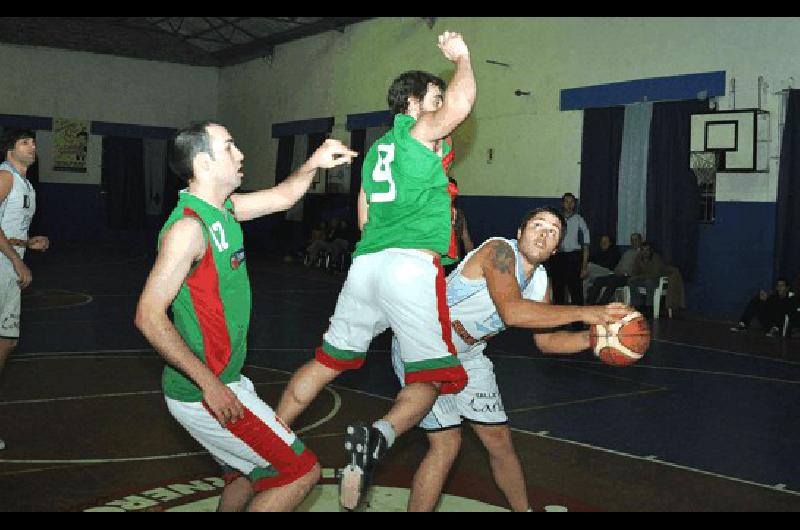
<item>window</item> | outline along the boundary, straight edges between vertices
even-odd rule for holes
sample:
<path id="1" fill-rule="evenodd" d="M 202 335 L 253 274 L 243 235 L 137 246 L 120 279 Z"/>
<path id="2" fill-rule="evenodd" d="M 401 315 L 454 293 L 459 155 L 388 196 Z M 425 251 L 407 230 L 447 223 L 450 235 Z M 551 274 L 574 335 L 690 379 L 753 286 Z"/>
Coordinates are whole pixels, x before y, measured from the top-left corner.
<path id="1" fill-rule="evenodd" d="M 704 223 L 713 223 L 715 219 L 716 187 L 714 178 L 710 182 L 699 183 L 700 195 L 700 221 Z"/>

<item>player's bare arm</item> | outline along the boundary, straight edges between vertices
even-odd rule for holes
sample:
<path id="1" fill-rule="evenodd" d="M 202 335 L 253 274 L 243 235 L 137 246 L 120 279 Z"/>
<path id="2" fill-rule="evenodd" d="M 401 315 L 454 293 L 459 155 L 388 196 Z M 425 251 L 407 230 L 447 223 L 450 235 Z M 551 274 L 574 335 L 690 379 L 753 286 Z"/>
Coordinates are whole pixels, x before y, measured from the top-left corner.
<path id="1" fill-rule="evenodd" d="M 358 222 L 359 228 L 362 232 L 368 220 L 369 206 L 366 196 L 365 192 L 362 185 L 359 193 L 358 202 L 357 209 L 358 207 Z"/>
<path id="2" fill-rule="evenodd" d="M 550 355 L 571 355 L 590 348 L 591 346 L 589 331 L 572 331 L 534 332 L 533 339 L 538 348 L 542 353 Z M 544 298 L 543 303 L 548 305 L 552 303 L 551 290 L 548 280 L 548 287 Z"/>
<path id="3" fill-rule="evenodd" d="M 438 45 L 445 57 L 455 64 L 456 69 L 443 97 L 442 106 L 434 112 L 424 113 L 411 130 L 411 135 L 425 144 L 444 138 L 466 119 L 471 111 L 476 98 L 476 85 L 470 59 L 469 50 L 460 34 L 447 31 L 440 35 Z"/>
<path id="4" fill-rule="evenodd" d="M 185 218 L 176 222 L 164 235 L 158 256 L 140 297 L 135 318 L 136 326 L 166 361 L 191 379 L 202 389 L 206 402 L 221 425 L 242 418 L 244 413 L 242 405 L 236 397 L 199 358 L 194 355 L 183 340 L 167 315 L 167 309 L 174 299 L 193 265 L 203 257 L 205 250 L 202 224 L 193 219 Z"/>
<path id="5" fill-rule="evenodd" d="M 34 236 L 27 240 L 12 238 L 7 239 L 12 246 L 20 247 L 43 252 L 49 248 L 49 239 L 45 236 Z"/>
<path id="6" fill-rule="evenodd" d="M 272 213 L 288 210 L 306 193 L 318 169 L 327 169 L 350 163 L 358 153 L 351 150 L 338 140 L 328 139 L 313 153 L 309 159 L 281 183 L 272 188 L 251 193 L 235 194 L 231 196 L 237 221 L 242 222 Z"/>
<path id="7" fill-rule="evenodd" d="M 485 246 L 469 260 L 478 258 L 481 271 L 487 282 L 487 288 L 499 314 L 506 326 L 529 328 L 553 328 L 574 322 L 597 323 L 612 323 L 630 312 L 630 308 L 623 304 L 613 303 L 606 306 L 554 306 L 548 302 L 537 302 L 523 298 L 516 279 L 516 259 L 514 251 L 509 244 L 501 240 L 495 240 Z M 468 273 L 467 264 L 464 269 Z"/>

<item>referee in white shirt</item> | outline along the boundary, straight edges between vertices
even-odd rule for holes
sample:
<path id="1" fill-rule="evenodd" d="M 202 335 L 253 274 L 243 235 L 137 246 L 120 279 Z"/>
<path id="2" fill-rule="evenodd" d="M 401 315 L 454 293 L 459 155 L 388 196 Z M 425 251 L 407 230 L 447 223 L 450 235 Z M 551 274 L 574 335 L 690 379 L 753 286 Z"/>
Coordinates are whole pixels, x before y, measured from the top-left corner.
<path id="1" fill-rule="evenodd" d="M 554 304 L 561 305 L 566 304 L 565 288 L 569 290 L 572 305 L 583 305 L 584 301 L 582 285 L 582 277 L 587 273 L 590 239 L 590 235 L 588 227 L 583 217 L 576 212 L 577 200 L 572 193 L 567 192 L 562 197 L 563 208 L 562 212 L 567 222 L 564 236 L 557 253 L 550 258 L 547 263 L 547 268 L 552 280 Z"/>

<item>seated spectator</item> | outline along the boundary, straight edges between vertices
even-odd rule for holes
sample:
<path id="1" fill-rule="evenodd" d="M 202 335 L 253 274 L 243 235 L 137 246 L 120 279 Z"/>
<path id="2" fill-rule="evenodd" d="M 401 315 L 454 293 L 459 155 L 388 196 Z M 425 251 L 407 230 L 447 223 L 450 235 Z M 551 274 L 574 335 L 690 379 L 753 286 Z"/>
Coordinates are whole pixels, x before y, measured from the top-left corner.
<path id="1" fill-rule="evenodd" d="M 753 319 L 757 319 L 768 337 L 777 337 L 781 335 L 786 316 L 790 315 L 790 324 L 796 319 L 798 303 L 798 297 L 793 295 L 789 287 L 789 281 L 785 278 L 779 278 L 776 282 L 774 292 L 770 294 L 763 289 L 749 301 L 737 325 L 730 329 L 735 332 L 744 331 L 748 329 Z"/>
<path id="2" fill-rule="evenodd" d="M 331 256 L 331 263 L 337 263 L 342 253 L 349 251 L 350 245 L 348 238 L 346 222 L 334 216 L 327 224 L 321 223 L 324 228 L 324 232 L 323 237 L 312 241 L 307 250 L 310 263 L 314 263 L 322 250 L 326 252 Z"/>
<path id="3" fill-rule="evenodd" d="M 630 305 L 635 307 L 648 318 L 652 318 L 653 314 L 652 304 L 655 291 L 659 284 L 661 276 L 665 275 L 666 269 L 661 258 L 653 249 L 651 244 L 647 242 L 642 242 L 639 253 L 634 264 L 633 273 L 628 279 L 631 295 Z M 644 288 L 645 294 L 640 293 L 639 288 Z"/>
<path id="4" fill-rule="evenodd" d="M 314 264 L 318 256 L 320 249 L 319 244 L 325 240 L 328 229 L 328 225 L 326 221 L 320 221 L 318 225 L 311 229 L 310 236 L 306 249 L 306 258 L 305 263 L 308 265 Z"/>
<path id="5" fill-rule="evenodd" d="M 603 235 L 600 239 L 600 249 L 590 253 L 586 276 L 583 278 L 585 294 L 597 278 L 612 275 L 614 274 L 614 270 L 620 260 L 620 253 L 613 240 L 609 235 Z M 589 300 L 587 292 L 586 300 Z"/>
<path id="6" fill-rule="evenodd" d="M 633 273 L 634 266 L 639 254 L 642 241 L 642 236 L 638 233 L 633 233 L 630 237 L 631 248 L 626 251 L 619 260 L 617 264 L 613 269 L 613 274 L 597 277 L 593 282 L 587 293 L 587 305 L 604 305 L 608 304 L 617 288 L 627 285 L 628 279 Z"/>

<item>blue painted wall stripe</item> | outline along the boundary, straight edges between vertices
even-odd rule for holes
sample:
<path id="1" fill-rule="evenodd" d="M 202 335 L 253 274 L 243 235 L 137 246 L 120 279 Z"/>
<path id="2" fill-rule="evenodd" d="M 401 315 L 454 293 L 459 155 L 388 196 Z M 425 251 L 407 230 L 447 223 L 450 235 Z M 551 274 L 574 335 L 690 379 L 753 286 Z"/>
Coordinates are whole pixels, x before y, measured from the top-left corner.
<path id="1" fill-rule="evenodd" d="M 751 296 L 762 288 L 770 289 L 772 284 L 772 263 L 774 251 L 775 203 L 741 202 L 717 202 L 715 224 L 701 224 L 698 245 L 698 265 L 695 278 L 685 284 L 687 308 L 691 313 L 718 319 L 736 320 Z M 520 221 L 527 212 L 537 207 L 548 206 L 561 208 L 561 197 L 526 197 L 468 196 L 460 195 L 456 202 L 465 212 L 470 233 L 476 245 L 493 236 L 514 238 Z"/>
<path id="2" fill-rule="evenodd" d="M 686 285 L 687 305 L 692 312 L 716 318 L 738 319 L 748 300 L 761 289 L 771 290 L 773 282 L 774 239 L 776 208 L 775 203 L 761 202 L 716 202 L 715 224 L 701 224 L 698 243 L 698 265 L 693 283 Z"/>
<path id="3" fill-rule="evenodd" d="M 392 125 L 393 121 L 391 111 L 385 110 L 366 113 L 348 115 L 346 125 L 346 130 L 350 131 L 385 125 Z"/>
<path id="4" fill-rule="evenodd" d="M 288 122 L 273 124 L 272 129 L 272 137 L 276 138 L 280 137 L 306 134 L 330 132 L 333 128 L 334 120 L 333 116 L 326 118 L 321 118 Z"/>
<path id="5" fill-rule="evenodd" d="M 622 105 L 645 101 L 662 101 L 695 99 L 704 97 L 721 96 L 725 94 L 725 71 L 650 78 L 561 90 L 561 110 L 581 110 L 587 108 L 599 108 Z"/>
<path id="6" fill-rule="evenodd" d="M 0 126 L 8 128 L 16 128 L 36 130 L 44 130 L 48 131 L 52 130 L 52 118 L 44 117 L 22 115 L 0 114 Z"/>
<path id="7" fill-rule="evenodd" d="M 170 139 L 178 130 L 171 128 L 118 123 L 95 121 L 91 121 L 90 131 L 93 135 L 138 138 L 163 139 Z"/>
<path id="8" fill-rule="evenodd" d="M 457 204 L 465 213 L 471 237 L 476 246 L 490 237 L 497 236 L 511 238 L 516 238 L 517 230 L 522 219 L 529 211 L 542 206 L 561 207 L 561 197 L 513 197 L 491 196 L 470 196 L 458 195 Z"/>

